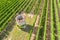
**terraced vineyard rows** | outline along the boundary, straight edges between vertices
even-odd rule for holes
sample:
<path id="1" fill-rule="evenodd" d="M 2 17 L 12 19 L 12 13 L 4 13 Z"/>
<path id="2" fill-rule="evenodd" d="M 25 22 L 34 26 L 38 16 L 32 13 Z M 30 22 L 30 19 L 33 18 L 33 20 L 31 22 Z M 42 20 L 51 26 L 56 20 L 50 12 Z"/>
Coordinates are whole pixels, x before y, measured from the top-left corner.
<path id="1" fill-rule="evenodd" d="M 0 40 L 60 40 L 60 13 L 59 2 L 58 1 L 60 0 L 0 0 Z M 27 26 L 26 24 L 26 28 L 21 29 L 20 27 L 23 27 L 21 26 L 17 27 L 19 26 L 17 26 L 15 18 L 16 16 L 22 14 L 20 13 L 25 13 L 26 17 L 26 21 L 25 19 Z"/>

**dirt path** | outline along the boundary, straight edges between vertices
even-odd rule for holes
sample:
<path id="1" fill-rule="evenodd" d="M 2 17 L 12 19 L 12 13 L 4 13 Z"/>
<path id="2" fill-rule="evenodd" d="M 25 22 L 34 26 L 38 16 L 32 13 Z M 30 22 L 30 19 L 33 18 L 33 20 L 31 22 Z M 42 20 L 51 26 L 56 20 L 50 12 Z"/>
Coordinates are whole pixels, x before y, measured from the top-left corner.
<path id="1" fill-rule="evenodd" d="M 36 40 L 36 36 L 37 32 L 40 19 L 43 7 L 44 1 L 45 0 L 42 0 L 40 7 L 40 11 L 38 17 L 37 15 L 37 19 L 33 30 L 32 35 L 30 40 Z"/>
<path id="2" fill-rule="evenodd" d="M 33 30 L 32 35 L 30 40 L 35 40 L 38 27 L 38 22 L 40 17 L 39 16 L 38 14 L 37 19 Z"/>
<path id="3" fill-rule="evenodd" d="M 47 20 L 46 31 L 46 40 L 51 40 L 51 0 L 48 0 L 48 11 Z"/>

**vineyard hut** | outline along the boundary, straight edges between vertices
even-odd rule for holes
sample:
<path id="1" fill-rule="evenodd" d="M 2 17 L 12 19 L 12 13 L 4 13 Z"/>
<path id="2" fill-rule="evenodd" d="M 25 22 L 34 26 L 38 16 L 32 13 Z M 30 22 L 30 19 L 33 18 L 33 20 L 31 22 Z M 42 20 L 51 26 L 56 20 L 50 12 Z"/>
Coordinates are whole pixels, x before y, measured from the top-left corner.
<path id="1" fill-rule="evenodd" d="M 25 28 L 26 26 L 25 15 L 24 14 L 20 14 L 16 16 L 16 21 L 17 25 L 21 27 L 21 28 Z"/>

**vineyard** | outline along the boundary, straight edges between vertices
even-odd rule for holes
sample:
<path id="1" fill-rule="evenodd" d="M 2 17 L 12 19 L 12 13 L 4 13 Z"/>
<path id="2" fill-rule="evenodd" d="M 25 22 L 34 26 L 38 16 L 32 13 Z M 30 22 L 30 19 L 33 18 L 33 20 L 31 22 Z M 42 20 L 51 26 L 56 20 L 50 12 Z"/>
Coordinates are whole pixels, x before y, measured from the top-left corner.
<path id="1" fill-rule="evenodd" d="M 60 40 L 60 0 L 0 0 L 0 40 Z M 26 24 L 27 22 L 26 28 L 19 28 L 21 27 L 23 26 L 18 27 L 20 26 L 17 26 L 16 21 L 15 19 L 17 15 L 22 14 L 20 13 L 25 13 L 26 17 Z"/>

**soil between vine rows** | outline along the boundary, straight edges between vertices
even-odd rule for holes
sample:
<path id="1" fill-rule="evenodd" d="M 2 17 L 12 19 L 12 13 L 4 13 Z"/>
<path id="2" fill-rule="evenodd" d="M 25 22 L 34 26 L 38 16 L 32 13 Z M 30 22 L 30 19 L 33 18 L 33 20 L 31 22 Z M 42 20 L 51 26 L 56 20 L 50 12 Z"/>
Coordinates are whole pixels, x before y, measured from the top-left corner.
<path id="1" fill-rule="evenodd" d="M 51 0 L 46 1 L 48 2 L 48 14 L 47 12 L 48 16 L 47 14 L 47 20 L 46 31 L 46 40 L 51 40 Z"/>
<path id="2" fill-rule="evenodd" d="M 42 28 L 39 29 L 38 40 L 43 40 L 44 34 L 45 23 L 46 17 L 46 12 L 47 4 L 47 0 L 46 0 L 44 4 L 44 8 L 41 9 L 43 9 L 41 21 L 40 26 Z M 43 2 L 42 1 L 42 3 L 43 3 Z"/>
<path id="3" fill-rule="evenodd" d="M 39 17 L 37 21 L 37 24 L 35 25 L 39 25 L 41 15 L 44 3 L 44 0 L 42 0 L 40 7 Z M 36 36 L 38 28 L 38 26 L 35 26 L 33 30 L 32 34 L 35 34 L 34 38 L 31 38 L 31 40 L 36 40 Z"/>

